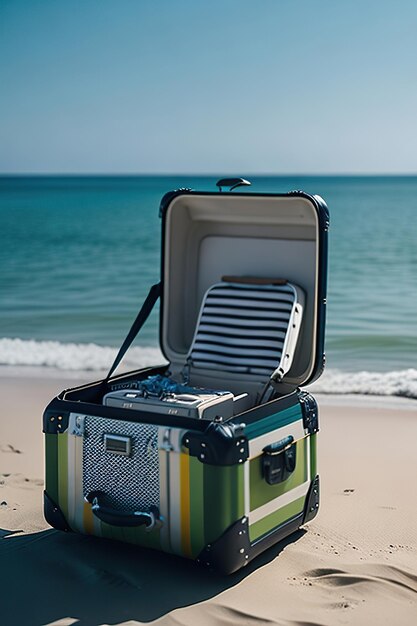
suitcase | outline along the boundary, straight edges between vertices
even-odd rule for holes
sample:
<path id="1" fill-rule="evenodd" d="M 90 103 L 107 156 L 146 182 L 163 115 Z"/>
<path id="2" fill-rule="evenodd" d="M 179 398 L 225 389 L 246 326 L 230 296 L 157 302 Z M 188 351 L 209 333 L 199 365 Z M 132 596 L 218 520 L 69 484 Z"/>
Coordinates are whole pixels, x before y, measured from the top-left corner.
<path id="1" fill-rule="evenodd" d="M 167 193 L 161 200 L 162 239 L 161 282 L 153 286 L 105 379 L 61 392 L 45 409 L 43 419 L 46 459 L 44 516 L 52 527 L 127 542 L 190 558 L 207 568 L 229 574 L 248 564 L 255 557 L 314 518 L 319 508 L 319 477 L 317 471 L 318 408 L 313 396 L 299 388 L 317 379 L 323 372 L 329 214 L 325 202 L 318 196 L 298 191 L 270 194 L 233 191 L 237 186 L 251 184 L 243 179 L 223 179 L 218 182 L 219 191 L 201 192 L 183 189 Z M 149 380 L 187 385 L 204 393 L 227 391 L 228 409 L 203 413 L 175 411 L 175 395 L 159 396 L 157 402 L 103 404 L 103 398 L 147 385 Z M 115 369 L 160 297 L 160 347 L 169 364 L 115 375 Z M 230 409 L 231 396 L 247 400 Z"/>

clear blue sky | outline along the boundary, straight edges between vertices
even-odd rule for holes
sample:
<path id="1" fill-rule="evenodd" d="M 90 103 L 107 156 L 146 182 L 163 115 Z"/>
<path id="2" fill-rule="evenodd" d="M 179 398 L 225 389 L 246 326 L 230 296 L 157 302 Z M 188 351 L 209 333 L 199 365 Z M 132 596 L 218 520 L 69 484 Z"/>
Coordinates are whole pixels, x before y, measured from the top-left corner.
<path id="1" fill-rule="evenodd" d="M 417 1 L 348 0 L 0 0 L 0 172 L 127 173 L 234 173 L 417 173 Z"/>

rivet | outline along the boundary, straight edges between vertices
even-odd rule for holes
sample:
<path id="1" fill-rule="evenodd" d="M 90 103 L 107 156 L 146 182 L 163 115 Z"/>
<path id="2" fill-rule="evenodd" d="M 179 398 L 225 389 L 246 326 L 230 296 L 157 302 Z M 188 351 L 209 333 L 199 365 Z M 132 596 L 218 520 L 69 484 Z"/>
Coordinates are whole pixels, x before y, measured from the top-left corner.
<path id="1" fill-rule="evenodd" d="M 244 453 L 244 448 L 240 448 L 239 452 L 242 453 Z"/>
<path id="2" fill-rule="evenodd" d="M 245 558 L 246 560 L 249 559 L 249 555 L 245 555 Z"/>
<path id="3" fill-rule="evenodd" d="M 61 421 L 62 421 L 63 417 L 62 416 L 58 416 L 58 420 Z"/>
<path id="4" fill-rule="evenodd" d="M 200 459 L 204 459 L 205 457 L 204 453 L 203 455 L 202 453 L 200 456 Z"/>
<path id="5" fill-rule="evenodd" d="M 209 543 L 206 548 L 208 550 L 212 549 L 211 548 L 211 546 Z"/>
<path id="6" fill-rule="evenodd" d="M 51 416 L 50 420 L 52 423 L 55 419 L 55 417 L 53 416 Z"/>
<path id="7" fill-rule="evenodd" d="M 238 551 L 242 554 L 246 551 L 244 550 L 246 549 L 242 548 Z"/>
<path id="8" fill-rule="evenodd" d="M 243 531 L 239 531 L 238 534 L 241 535 L 243 534 Z"/>
<path id="9" fill-rule="evenodd" d="M 206 444 L 203 442 L 201 442 L 201 447 L 204 448 L 206 447 Z"/>
<path id="10" fill-rule="evenodd" d="M 187 439 L 189 438 L 185 439 L 185 444 L 188 445 L 189 443 L 189 439 Z"/>
<path id="11" fill-rule="evenodd" d="M 237 441 L 236 444 L 236 446 L 239 446 L 241 442 Z"/>
<path id="12" fill-rule="evenodd" d="M 246 516 L 245 518 L 244 516 L 241 521 L 242 524 L 245 524 L 247 520 Z"/>
<path id="13" fill-rule="evenodd" d="M 241 459 L 239 459 L 238 462 L 241 463 L 244 461 Z"/>

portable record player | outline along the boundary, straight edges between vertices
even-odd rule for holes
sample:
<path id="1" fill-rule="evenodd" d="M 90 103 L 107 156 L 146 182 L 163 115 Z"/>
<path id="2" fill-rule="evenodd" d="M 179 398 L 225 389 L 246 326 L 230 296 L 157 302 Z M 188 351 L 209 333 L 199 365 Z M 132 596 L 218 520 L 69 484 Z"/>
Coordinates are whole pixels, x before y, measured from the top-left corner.
<path id="1" fill-rule="evenodd" d="M 103 405 L 145 412 L 149 412 L 198 419 L 206 419 L 210 420 L 220 417 L 224 419 L 230 418 L 235 414 L 244 410 L 243 402 L 248 394 L 242 394 L 236 397 L 231 392 L 223 391 L 199 394 L 164 392 L 159 395 L 146 394 L 139 390 L 114 390 L 103 397 Z"/>

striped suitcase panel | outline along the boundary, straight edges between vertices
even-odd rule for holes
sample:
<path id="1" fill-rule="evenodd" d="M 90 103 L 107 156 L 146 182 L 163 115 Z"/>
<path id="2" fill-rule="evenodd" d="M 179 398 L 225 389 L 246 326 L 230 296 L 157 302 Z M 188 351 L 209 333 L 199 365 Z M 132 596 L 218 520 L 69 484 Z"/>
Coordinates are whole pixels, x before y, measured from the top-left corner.
<path id="1" fill-rule="evenodd" d="M 187 360 L 193 367 L 270 376 L 280 365 L 293 309 L 296 303 L 296 290 L 291 284 L 277 285 L 249 285 L 234 283 L 218 283 L 209 289 L 204 297 L 193 341 Z"/>

